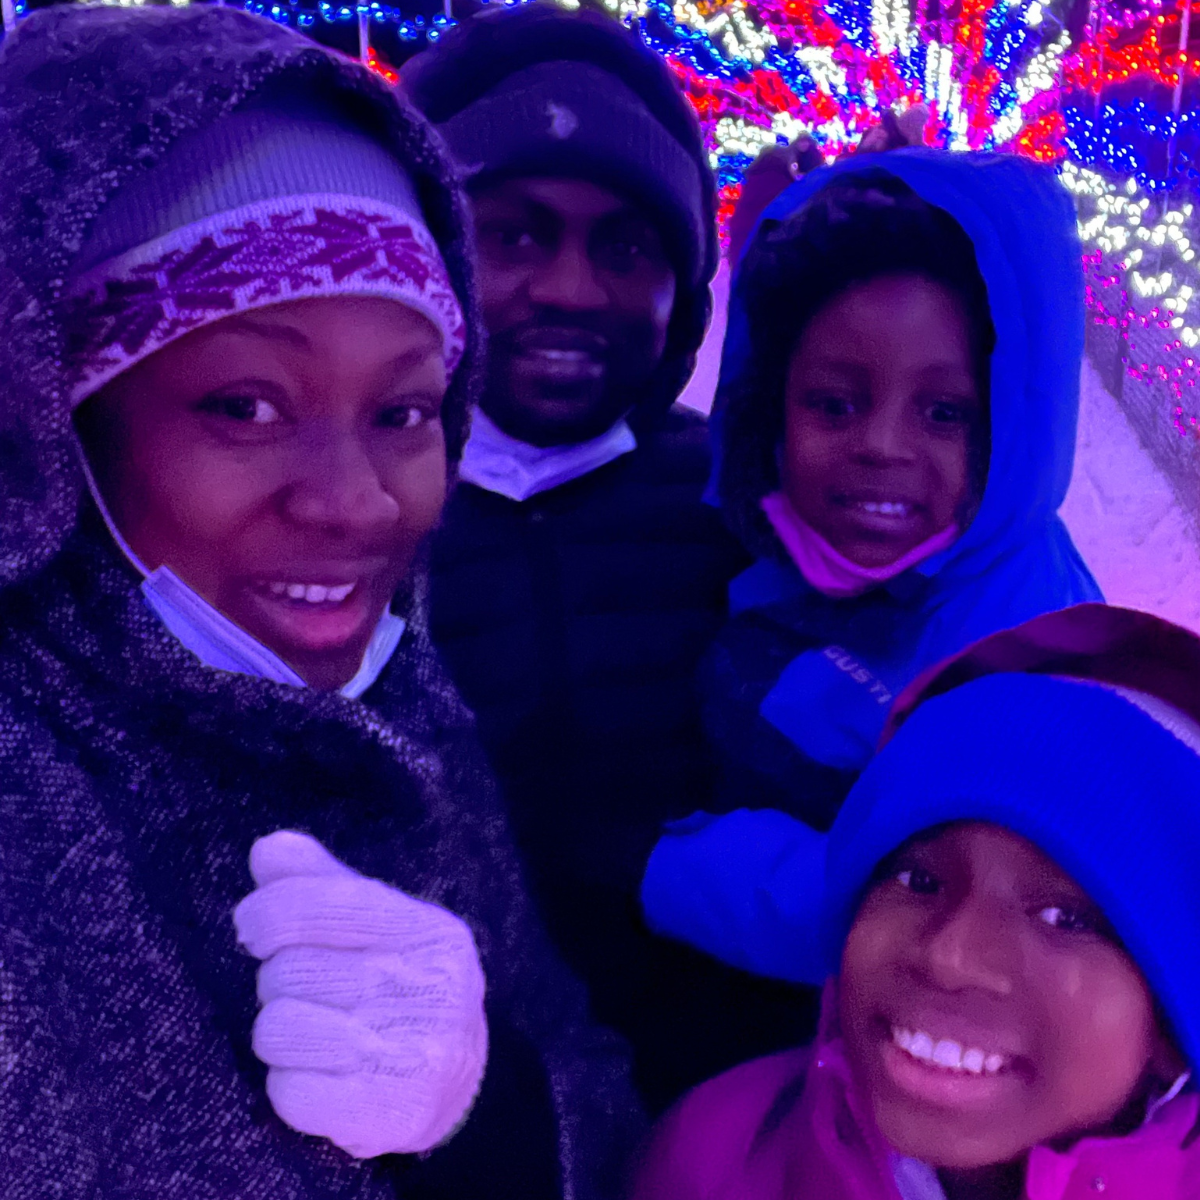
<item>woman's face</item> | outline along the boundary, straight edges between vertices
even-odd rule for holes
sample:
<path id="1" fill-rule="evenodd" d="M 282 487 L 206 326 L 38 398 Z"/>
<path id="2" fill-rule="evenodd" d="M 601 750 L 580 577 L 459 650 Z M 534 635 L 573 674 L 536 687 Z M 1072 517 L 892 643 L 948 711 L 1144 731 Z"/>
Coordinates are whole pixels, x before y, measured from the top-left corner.
<path id="1" fill-rule="evenodd" d="M 890 1144 L 900 1153 L 955 1172 L 1013 1163 L 1033 1146 L 1106 1129 L 1129 1104 L 1152 1073 L 1169 1081 L 1182 1067 L 1161 1031 L 1146 983 L 1084 891 L 1029 842 L 996 826 L 965 822 L 912 840 L 887 862 L 884 875 L 863 901 L 844 950 L 840 981 L 841 1020 L 852 1065 L 872 1102 L 877 1123 Z"/>
<path id="2" fill-rule="evenodd" d="M 846 289 L 816 313 L 804 329 L 792 353 L 785 388 L 785 432 L 781 466 L 781 485 L 795 512 L 844 557 L 871 569 L 888 565 L 956 521 L 968 493 L 972 441 L 985 416 L 976 378 L 969 324 L 960 301 L 950 289 L 919 275 L 884 276 Z"/>
<path id="3" fill-rule="evenodd" d="M 439 333 L 425 317 L 393 300 L 341 297 L 300 300 L 227 318 L 170 344 L 121 375 L 92 400 L 84 423 L 88 454 L 117 526 L 150 571 L 164 564 L 235 623 L 276 652 L 314 687 L 338 688 L 355 675 L 372 633 L 441 513 L 446 487 L 446 454 L 439 414 L 447 383 Z"/>

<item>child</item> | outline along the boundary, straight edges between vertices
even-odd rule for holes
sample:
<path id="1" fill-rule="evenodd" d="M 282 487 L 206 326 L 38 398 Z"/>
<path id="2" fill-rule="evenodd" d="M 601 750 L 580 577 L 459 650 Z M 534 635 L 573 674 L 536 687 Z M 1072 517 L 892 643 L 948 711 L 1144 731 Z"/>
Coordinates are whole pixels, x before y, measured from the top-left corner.
<path id="1" fill-rule="evenodd" d="M 1056 514 L 1071 476 L 1083 336 L 1083 286 L 1074 210 L 1051 172 L 1013 157 L 948 154 L 921 148 L 854 157 L 796 183 L 768 209 L 737 273 L 713 428 L 720 456 L 713 480 L 726 518 L 758 561 L 730 587 L 731 617 L 701 672 L 707 728 L 721 761 L 719 808 L 778 807 L 826 829 L 852 782 L 870 759 L 893 696 L 924 668 L 981 636 L 1050 610 L 1100 596 Z"/>
<path id="2" fill-rule="evenodd" d="M 64 7 L 31 14 L 0 49 L 0 305 L 8 340 L 0 371 L 0 991 L 3 995 L 0 1170 L 4 1196 L 170 1200 L 613 1196 L 637 1112 L 620 1046 L 587 1020 L 585 996 L 550 952 L 522 883 L 500 804 L 465 709 L 441 669 L 425 628 L 423 555 L 461 450 L 482 362 L 464 201 L 435 135 L 374 73 L 269 20 L 227 7 Z"/>
<path id="3" fill-rule="evenodd" d="M 773 843 L 790 913 L 777 963 L 793 977 L 819 978 L 832 965 L 817 1045 L 744 1065 L 690 1093 L 663 1123 L 637 1181 L 636 1200 L 1077 1200 L 1103 1193 L 1106 1200 L 1181 1200 L 1200 1196 L 1200 1152 L 1195 1133 L 1200 1106 L 1188 1078 L 1200 1058 L 1200 891 L 1195 864 L 1200 845 L 1200 639 L 1143 613 L 1086 605 L 995 635 L 916 683 L 898 702 L 889 739 L 858 781 L 827 838 L 785 846 L 778 826 L 759 828 L 761 849 Z"/>

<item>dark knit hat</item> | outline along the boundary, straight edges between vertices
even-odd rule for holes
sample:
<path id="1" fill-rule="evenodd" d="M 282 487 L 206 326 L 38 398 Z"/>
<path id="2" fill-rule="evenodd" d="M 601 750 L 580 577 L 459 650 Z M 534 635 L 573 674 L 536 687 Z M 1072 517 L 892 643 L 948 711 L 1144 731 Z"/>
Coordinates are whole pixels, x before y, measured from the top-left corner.
<path id="1" fill-rule="evenodd" d="M 590 11 L 568 12 L 554 6 L 533 3 L 484 11 L 456 28 L 402 69 L 402 86 L 415 106 L 435 124 L 470 180 L 532 175 L 584 178 L 634 199 L 655 216 L 679 281 L 665 358 L 672 378 L 659 390 L 670 404 L 686 380 L 707 324 L 710 302 L 708 287 L 718 262 L 714 182 L 696 115 L 664 62 L 618 21 Z"/>

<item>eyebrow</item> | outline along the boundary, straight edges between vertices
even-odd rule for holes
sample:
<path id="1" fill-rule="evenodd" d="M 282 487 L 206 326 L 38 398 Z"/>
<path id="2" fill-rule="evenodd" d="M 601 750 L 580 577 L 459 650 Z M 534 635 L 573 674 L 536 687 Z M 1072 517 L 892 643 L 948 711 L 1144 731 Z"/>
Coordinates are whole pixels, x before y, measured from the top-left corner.
<path id="1" fill-rule="evenodd" d="M 312 350 L 312 344 L 300 330 L 288 325 L 260 324 L 241 314 L 225 319 L 221 324 L 221 332 L 247 333 L 282 342 L 305 349 Z M 394 372 L 418 365 L 429 359 L 436 359 L 440 352 L 440 346 L 415 346 L 397 356 L 387 364 L 386 370 Z"/>
<path id="2" fill-rule="evenodd" d="M 308 339 L 301 331 L 288 325 L 260 324 L 243 315 L 238 315 L 224 319 L 222 323 L 222 332 L 236 332 L 253 334 L 308 349 L 312 347 Z"/>
<path id="3" fill-rule="evenodd" d="M 439 347 L 431 345 L 426 347 L 415 346 L 398 355 L 388 363 L 388 370 L 397 370 L 420 365 L 430 359 L 436 360 L 441 352 Z"/>

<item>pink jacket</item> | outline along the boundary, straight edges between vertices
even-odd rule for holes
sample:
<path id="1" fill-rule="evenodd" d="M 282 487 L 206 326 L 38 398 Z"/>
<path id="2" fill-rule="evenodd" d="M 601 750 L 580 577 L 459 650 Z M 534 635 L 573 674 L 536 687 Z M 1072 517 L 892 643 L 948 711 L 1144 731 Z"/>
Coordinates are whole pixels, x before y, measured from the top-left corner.
<path id="1" fill-rule="evenodd" d="M 747 1063 L 696 1088 L 669 1113 L 656 1132 L 635 1183 L 632 1200 L 900 1200 L 890 1169 L 889 1151 L 855 1089 L 839 1036 L 832 1027 L 832 989 L 827 992 L 821 1032 L 813 1049 L 796 1050 Z M 1038 1146 L 1030 1154 L 1026 1185 L 1028 1200 L 1141 1200 L 1200 1200 L 1200 1140 L 1185 1150 L 1182 1145 L 1198 1119 L 1198 1097 L 1185 1093 L 1160 1109 L 1143 1128 L 1123 1138 L 1085 1138 L 1063 1154 Z"/>

